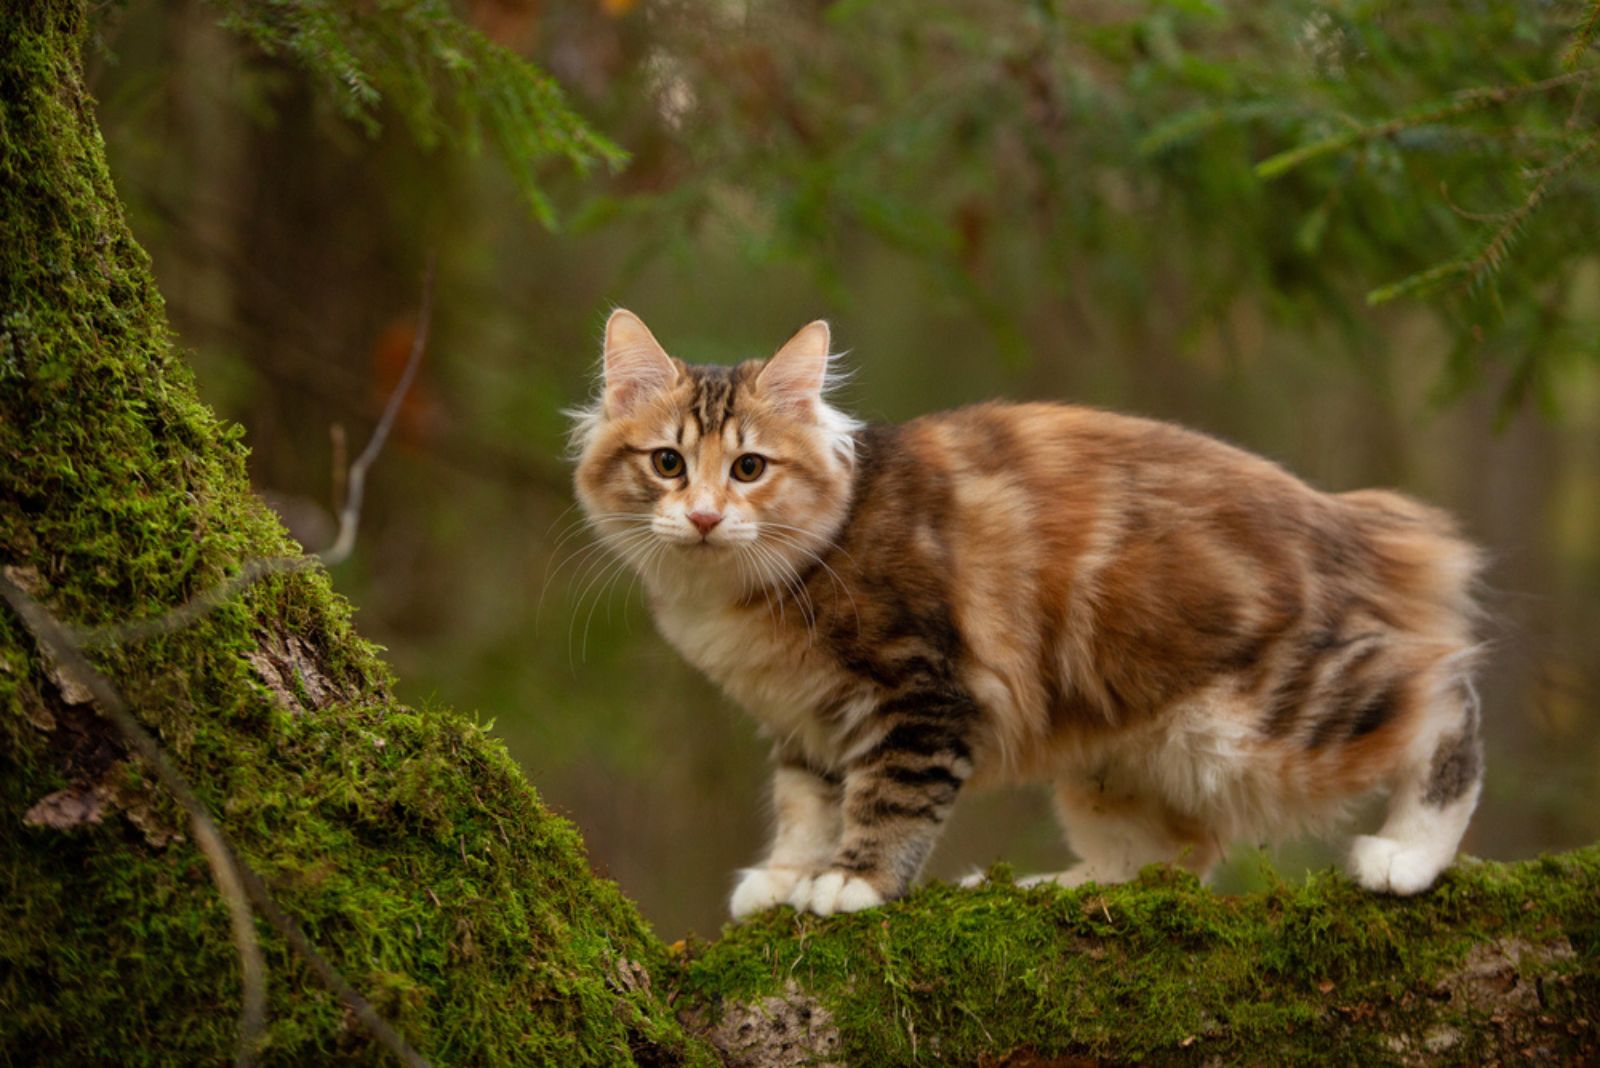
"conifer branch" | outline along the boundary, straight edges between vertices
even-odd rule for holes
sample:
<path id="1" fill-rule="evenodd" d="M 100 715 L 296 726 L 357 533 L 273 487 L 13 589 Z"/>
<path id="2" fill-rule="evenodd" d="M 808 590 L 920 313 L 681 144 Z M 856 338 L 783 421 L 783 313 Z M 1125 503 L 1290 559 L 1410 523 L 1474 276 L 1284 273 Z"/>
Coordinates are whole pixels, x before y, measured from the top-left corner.
<path id="1" fill-rule="evenodd" d="M 1405 296 L 1429 294 L 1458 279 L 1463 279 L 1474 288 L 1482 286 L 1500 270 L 1522 229 L 1577 162 L 1600 146 L 1600 133 L 1587 139 L 1555 163 L 1534 173 L 1538 179 L 1521 204 L 1499 218 L 1499 225 L 1474 253 L 1414 274 L 1389 285 L 1370 291 L 1367 296 L 1368 305 L 1382 304 Z"/>
<path id="2" fill-rule="evenodd" d="M 1590 0 L 1588 15 L 1583 25 L 1575 32 L 1569 45 L 1562 58 L 1563 65 L 1569 68 L 1575 67 L 1582 56 L 1600 35 L 1600 0 Z"/>
<path id="3" fill-rule="evenodd" d="M 598 165 L 619 168 L 628 154 L 588 125 L 568 104 L 559 86 L 545 71 L 496 43 L 454 14 L 450 5 L 431 0 L 389 0 L 379 16 L 365 12 L 362 5 L 304 0 L 210 0 L 221 13 L 221 24 L 247 38 L 268 55 L 288 55 L 318 82 L 343 116 L 375 135 L 380 128 L 380 110 L 386 103 L 406 122 L 414 139 L 425 148 L 444 142 L 475 151 L 483 131 L 508 168 L 528 208 L 545 226 L 555 226 L 555 212 L 541 186 L 539 165 L 550 158 L 562 159 L 582 174 Z"/>
<path id="4" fill-rule="evenodd" d="M 1527 84 L 1464 90 L 1449 101 L 1430 105 L 1380 123 L 1362 127 L 1278 153 L 1257 164 L 1254 171 L 1259 178 L 1272 180 L 1313 159 L 1343 151 L 1361 144 L 1390 137 L 1414 127 L 1435 124 L 1473 112 L 1499 106 L 1527 96 L 1551 92 L 1569 85 L 1585 83 L 1596 75 L 1596 69 L 1586 68 Z"/>

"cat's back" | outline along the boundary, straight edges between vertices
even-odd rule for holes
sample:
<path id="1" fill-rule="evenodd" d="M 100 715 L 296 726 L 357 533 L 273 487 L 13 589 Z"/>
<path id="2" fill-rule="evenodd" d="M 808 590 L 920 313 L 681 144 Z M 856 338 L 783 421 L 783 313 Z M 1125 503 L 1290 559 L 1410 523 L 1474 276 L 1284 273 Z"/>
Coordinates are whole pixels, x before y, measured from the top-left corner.
<path id="1" fill-rule="evenodd" d="M 1274 691 L 1294 689 L 1296 672 L 1323 674 L 1339 649 L 1368 632 L 1407 634 L 1436 646 L 1463 647 L 1470 643 L 1470 585 L 1478 560 L 1443 513 L 1387 491 L 1320 492 L 1266 458 L 1174 424 L 1071 405 L 991 403 L 959 409 L 871 430 L 862 438 L 861 469 L 847 542 L 855 562 L 870 561 L 865 586 L 877 598 L 906 606 L 892 618 L 949 620 L 950 647 L 961 649 L 963 679 L 1018 750 L 1047 725 L 1096 729 L 1139 722 L 1180 700 L 1221 686 L 1270 704 Z M 1317 695 L 1292 693 L 1296 710 Z"/>
<path id="2" fill-rule="evenodd" d="M 987 477 L 1024 479 L 1035 493 L 1048 489 L 1052 482 L 1073 483 L 1088 490 L 1105 483 L 1132 485 L 1155 494 L 1196 492 L 1211 500 L 1220 492 L 1244 490 L 1302 496 L 1316 492 L 1270 460 L 1206 434 L 1173 423 L 1084 406 L 1049 402 L 1012 403 L 990 402 L 919 417 L 898 427 L 897 444 L 906 454 L 942 468 L 952 477 Z"/>
<path id="3" fill-rule="evenodd" d="M 1072 404 L 990 402 L 919 417 L 897 427 L 873 427 L 864 452 L 867 492 L 878 489 L 885 505 L 927 511 L 942 506 L 951 521 L 1026 532 L 1069 550 L 1078 542 L 1113 541 L 1125 545 L 1184 538 L 1223 541 L 1265 563 L 1290 546 L 1310 548 L 1333 564 L 1352 549 L 1347 542 L 1369 536 L 1435 538 L 1464 545 L 1449 514 L 1394 491 L 1371 489 L 1329 493 L 1313 487 L 1272 460 L 1202 432 L 1160 420 Z"/>

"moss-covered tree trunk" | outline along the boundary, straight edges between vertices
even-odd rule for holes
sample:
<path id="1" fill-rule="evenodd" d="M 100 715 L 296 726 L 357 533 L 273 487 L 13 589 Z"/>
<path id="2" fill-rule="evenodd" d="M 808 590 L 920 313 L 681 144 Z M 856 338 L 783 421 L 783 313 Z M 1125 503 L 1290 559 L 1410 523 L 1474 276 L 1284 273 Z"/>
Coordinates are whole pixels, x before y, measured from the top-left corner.
<path id="1" fill-rule="evenodd" d="M 638 971 L 659 968 L 663 952 L 630 903 L 590 872 L 576 831 L 547 812 L 500 747 L 468 720 L 396 704 L 382 663 L 351 629 L 348 611 L 320 572 L 267 581 L 186 631 L 96 656 L 141 719 L 156 732 L 238 848 L 343 972 L 436 1063 L 625 1061 L 631 1049 L 703 1059 Z M 217 582 L 247 558 L 297 551 L 248 487 L 240 436 L 201 405 L 172 341 L 145 257 L 128 230 L 106 163 L 79 62 L 90 5 L 82 0 L 8 0 L 0 14 L 0 563 L 61 619 L 86 625 L 151 616 Z M 225 908 L 179 813 L 72 685 L 58 686 L 18 619 L 0 611 L 0 1063 L 214 1063 L 231 1051 L 240 984 Z M 338 1052 L 379 1057 L 336 1000 L 264 930 L 271 979 L 267 1059 L 306 1065 Z"/>
<path id="2" fill-rule="evenodd" d="M 188 776 L 239 850 L 333 961 L 434 1063 L 1024 1063 L 1132 1060 L 1463 1062 L 1483 1055 L 1592 1057 L 1600 1011 L 1600 856 L 1592 850 L 1529 865 L 1469 867 L 1417 902 L 1374 900 L 1335 878 L 1245 899 L 1218 898 L 1175 876 L 1107 891 L 930 888 L 886 909 L 827 921 L 776 913 L 707 946 L 665 950 L 614 886 L 592 875 L 574 829 L 548 813 L 497 744 L 460 716 L 405 708 L 390 696 L 385 670 L 320 572 L 266 580 L 197 626 L 94 656 Z M 10 0 L 0 11 L 0 566 L 62 619 L 83 626 L 151 616 L 218 582 L 247 559 L 295 550 L 247 485 L 239 436 L 202 406 L 173 347 L 149 269 L 121 214 L 81 75 L 87 0 Z M 15 615 L 0 610 L 0 1063 L 215 1063 L 231 1055 L 240 983 L 225 910 L 179 812 L 78 689 L 51 668 Z M 386 1056 L 265 927 L 271 987 L 264 1059 L 289 1065 Z"/>

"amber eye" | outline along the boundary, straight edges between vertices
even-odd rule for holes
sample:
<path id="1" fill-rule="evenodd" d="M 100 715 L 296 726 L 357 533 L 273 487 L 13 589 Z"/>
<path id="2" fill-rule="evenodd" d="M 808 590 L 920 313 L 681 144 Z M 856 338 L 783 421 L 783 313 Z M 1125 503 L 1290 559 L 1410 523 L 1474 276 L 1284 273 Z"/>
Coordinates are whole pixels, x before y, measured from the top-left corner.
<path id="1" fill-rule="evenodd" d="M 733 477 L 738 481 L 751 482 L 760 477 L 766 466 L 766 458 L 756 454 L 744 454 L 734 462 L 732 470 Z"/>
<path id="2" fill-rule="evenodd" d="M 684 474 L 685 468 L 684 460 L 680 453 L 673 449 L 667 448 L 655 449 L 651 456 L 652 466 L 657 474 L 664 478 L 673 479 L 680 477 Z"/>

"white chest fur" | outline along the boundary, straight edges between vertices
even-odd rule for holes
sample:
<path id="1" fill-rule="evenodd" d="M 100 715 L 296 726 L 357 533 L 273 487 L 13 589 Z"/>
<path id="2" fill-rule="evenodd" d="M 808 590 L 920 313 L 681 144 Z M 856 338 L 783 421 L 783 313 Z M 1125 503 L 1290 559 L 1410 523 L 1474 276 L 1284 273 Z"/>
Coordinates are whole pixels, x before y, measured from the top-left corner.
<path id="1" fill-rule="evenodd" d="M 820 715 L 826 709 L 837 708 L 842 693 L 848 693 L 848 684 L 831 658 L 819 651 L 804 630 L 778 621 L 763 603 L 752 607 L 698 600 L 691 601 L 660 598 L 651 604 L 657 625 L 664 637 L 691 663 L 708 676 L 779 739 L 801 745 L 811 758 L 831 764 L 836 759 L 835 732 L 841 717 Z"/>

